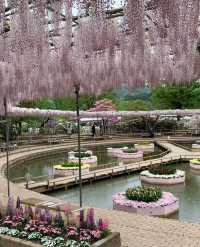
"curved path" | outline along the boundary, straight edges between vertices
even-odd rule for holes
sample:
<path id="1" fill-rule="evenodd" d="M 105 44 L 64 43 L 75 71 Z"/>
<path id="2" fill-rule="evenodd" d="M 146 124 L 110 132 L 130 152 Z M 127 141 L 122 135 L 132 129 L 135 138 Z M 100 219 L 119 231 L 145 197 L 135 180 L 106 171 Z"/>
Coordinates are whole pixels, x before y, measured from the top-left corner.
<path id="1" fill-rule="evenodd" d="M 200 246 L 200 224 L 189 223 L 166 219 L 156 218 L 131 214 L 123 212 L 118 212 L 111 210 L 99 209 L 95 209 L 97 215 L 108 218 L 112 231 L 119 231 L 121 235 L 123 247 L 175 247 L 196 247 Z M 73 145 L 69 144 L 69 145 L 44 146 L 36 147 L 33 149 L 27 149 L 22 152 L 18 151 L 12 153 L 10 157 L 11 162 L 31 156 L 42 152 L 57 151 L 61 149 L 69 148 Z M 55 202 L 62 202 L 58 199 L 54 198 L 31 191 L 29 191 L 11 183 L 11 193 L 15 196 L 19 195 L 24 200 L 28 200 L 31 198 L 36 198 L 44 201 L 49 200 Z M 7 196 L 6 198 L 7 184 L 4 174 L 5 164 L 6 161 L 5 156 L 0 156 L 0 199 L 2 204 L 6 206 Z M 175 145 L 163 141 L 162 144 L 173 151 L 168 155 L 171 156 L 174 152 L 177 154 L 190 156 L 195 155 L 200 155 L 199 153 L 190 152 L 174 146 Z M 133 142 L 133 138 L 128 140 L 121 140 L 121 142 Z M 97 143 L 97 145 L 107 144 L 105 141 Z M 94 145 L 94 142 L 88 142 L 84 145 Z M 111 143 L 112 141 L 107 142 Z"/>

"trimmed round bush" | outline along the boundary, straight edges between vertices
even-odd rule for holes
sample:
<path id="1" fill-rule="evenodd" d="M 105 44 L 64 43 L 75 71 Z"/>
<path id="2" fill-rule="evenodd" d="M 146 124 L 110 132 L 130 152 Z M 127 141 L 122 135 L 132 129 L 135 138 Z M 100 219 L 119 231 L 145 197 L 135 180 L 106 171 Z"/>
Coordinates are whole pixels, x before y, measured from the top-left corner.
<path id="1" fill-rule="evenodd" d="M 91 157 L 91 154 L 90 153 L 82 152 L 80 154 L 80 158 Z M 77 152 L 73 155 L 77 158 L 79 158 L 79 153 Z"/>
<path id="2" fill-rule="evenodd" d="M 176 173 L 176 169 L 171 167 L 161 165 L 159 166 L 155 166 L 148 169 L 149 172 L 155 175 L 169 175 L 174 174 Z"/>
<path id="3" fill-rule="evenodd" d="M 126 153 L 131 153 L 129 154 L 133 153 L 137 153 L 138 151 L 136 149 L 132 148 L 127 148 L 129 149 L 124 149 L 123 152 Z"/>
<path id="4" fill-rule="evenodd" d="M 162 196 L 162 192 L 161 192 L 160 188 L 155 187 L 151 187 L 137 186 L 139 187 L 129 188 L 126 191 L 126 195 L 127 199 L 135 201 L 140 201 L 149 203 L 150 202 L 155 202 L 159 200 Z"/>

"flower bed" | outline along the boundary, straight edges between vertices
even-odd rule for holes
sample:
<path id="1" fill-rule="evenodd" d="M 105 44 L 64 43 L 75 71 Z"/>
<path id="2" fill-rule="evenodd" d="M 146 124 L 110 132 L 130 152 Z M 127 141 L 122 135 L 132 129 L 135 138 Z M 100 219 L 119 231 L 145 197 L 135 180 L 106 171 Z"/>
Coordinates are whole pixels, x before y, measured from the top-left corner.
<path id="1" fill-rule="evenodd" d="M 93 246 L 100 241 L 110 236 L 110 232 L 108 228 L 108 222 L 104 219 L 100 218 L 95 221 L 94 214 L 94 209 L 88 209 L 86 216 L 83 209 L 78 215 L 74 215 L 69 205 L 66 205 L 65 216 L 64 218 L 59 208 L 57 208 L 56 214 L 53 214 L 47 209 L 42 210 L 36 207 L 34 210 L 30 207 L 22 207 L 20 203 L 20 199 L 17 200 L 16 207 L 14 207 L 14 203 L 12 198 L 9 198 L 8 203 L 7 211 L 5 216 L 1 216 L 0 221 L 0 234 L 24 240 L 28 240 L 40 245 L 52 247 L 86 247 Z"/>
<path id="2" fill-rule="evenodd" d="M 150 202 L 146 202 L 134 200 L 130 200 L 127 198 L 125 193 L 119 193 L 113 196 L 112 201 L 113 199 L 113 209 L 127 212 L 131 213 L 135 213 L 144 215 L 157 216 L 166 216 L 172 214 L 177 211 L 178 211 L 179 207 L 179 200 L 172 194 L 168 192 L 162 192 L 161 198 L 156 201 Z"/>
<path id="3" fill-rule="evenodd" d="M 192 151 L 196 151 L 196 152 L 200 151 L 200 143 L 195 143 L 193 144 L 192 145 Z"/>
<path id="4" fill-rule="evenodd" d="M 19 239 L 5 235 L 0 235 L 0 242 L 1 246 L 10 247 L 41 247 L 41 245 L 39 244 L 21 239 Z M 96 242 L 89 246 L 92 247 L 120 247 L 121 245 L 121 243 L 120 234 L 116 232 L 114 233 L 109 234 L 109 236 Z M 72 242 L 72 241 L 68 243 L 70 244 L 65 244 L 64 247 L 68 246 L 73 247 L 77 247 L 81 245 L 77 245 L 76 242 Z M 54 246 L 50 244 L 47 246 L 51 247 Z"/>
<path id="5" fill-rule="evenodd" d="M 140 180 L 143 182 L 156 185 L 171 185 L 183 183 L 185 182 L 185 172 L 180 170 L 176 170 L 175 173 L 169 174 L 154 174 L 147 170 L 140 172 Z"/>
<path id="6" fill-rule="evenodd" d="M 190 160 L 190 167 L 196 170 L 200 170 L 200 158 L 195 158 L 197 159 Z"/>
<path id="7" fill-rule="evenodd" d="M 55 171 L 55 175 L 62 176 L 78 175 L 79 171 L 79 165 L 78 163 L 66 162 L 65 163 L 57 165 L 54 166 Z M 82 173 L 88 173 L 89 171 L 90 165 L 86 164 L 82 164 L 84 165 L 81 165 L 81 169 Z"/>
<path id="8" fill-rule="evenodd" d="M 84 164 L 88 164 L 92 166 L 96 166 L 97 164 L 97 156 L 93 155 L 92 151 L 88 150 L 87 151 L 81 150 L 84 151 L 80 153 L 81 163 Z M 79 153 L 75 150 L 76 151 L 72 151 L 68 153 L 68 160 L 69 162 L 78 163 L 79 161 Z"/>
<path id="9" fill-rule="evenodd" d="M 156 201 L 161 198 L 162 194 L 161 190 L 158 188 L 151 187 L 137 186 L 139 187 L 132 188 L 128 188 L 126 192 L 126 195 L 127 199 L 134 201 L 136 200 L 137 201 L 147 202 L 152 202 Z"/>
<path id="10" fill-rule="evenodd" d="M 143 160 L 143 153 L 142 151 L 138 151 L 132 148 L 124 147 L 122 148 L 107 148 L 107 152 L 112 156 L 123 159 L 123 160 L 134 161 L 139 161 Z"/>
<path id="11" fill-rule="evenodd" d="M 139 151 L 142 151 L 146 153 L 150 153 L 148 152 L 153 153 L 155 148 L 155 147 L 154 143 L 153 143 L 146 141 L 147 142 L 143 141 L 145 142 L 140 142 L 135 144 L 135 148 Z"/>

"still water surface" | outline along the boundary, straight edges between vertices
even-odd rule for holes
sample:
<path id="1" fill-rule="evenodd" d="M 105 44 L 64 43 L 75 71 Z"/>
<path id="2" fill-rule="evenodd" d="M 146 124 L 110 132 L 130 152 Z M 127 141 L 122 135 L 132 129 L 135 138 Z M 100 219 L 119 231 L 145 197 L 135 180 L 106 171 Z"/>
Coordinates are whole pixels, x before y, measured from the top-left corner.
<path id="1" fill-rule="evenodd" d="M 17 179 L 15 178 L 25 177 L 28 172 L 32 177 L 45 176 L 52 175 L 54 168 L 53 170 L 54 165 L 61 163 L 66 160 L 67 160 L 67 149 L 66 152 L 55 155 L 53 155 L 43 158 L 31 160 L 19 165 L 16 167 L 11 167 L 9 171 L 9 175 L 11 179 Z M 90 148 L 89 149 L 93 151 L 94 155 L 97 155 L 98 161 L 98 165 L 109 164 L 107 163 L 117 162 L 117 158 L 112 157 L 107 155 L 107 147 L 113 147 L 132 146 L 134 145 L 123 143 L 125 144 L 119 144 L 104 146 L 98 146 Z M 155 152 L 153 153 L 145 154 L 143 159 L 147 159 L 151 156 L 163 152 L 158 146 L 155 146 Z"/>
<path id="2" fill-rule="evenodd" d="M 186 171 L 186 181 L 185 185 L 180 185 L 168 187 L 162 187 L 163 191 L 168 191 L 174 193 L 180 200 L 180 209 L 178 214 L 171 217 L 175 218 L 179 218 L 181 220 L 195 222 L 200 222 L 200 171 L 199 173 L 192 171 L 187 163 L 173 165 L 178 169 Z M 106 208 L 111 209 L 112 207 L 112 195 L 116 193 L 125 191 L 128 187 L 140 185 L 139 174 L 136 173 L 128 176 L 126 175 L 120 177 L 106 180 L 83 186 L 83 198 L 84 204 L 94 207 Z M 53 170 L 53 166 L 57 163 L 66 160 L 67 156 L 67 152 L 61 154 L 47 157 L 43 159 L 39 159 L 32 161 L 28 161 L 26 164 L 11 168 L 10 173 L 11 178 L 22 177 L 28 172 L 33 176 L 38 176 L 50 174 L 51 175 Z M 79 203 L 79 192 L 78 187 L 68 189 L 67 191 L 62 190 L 50 193 L 50 195 L 61 199 L 75 203 Z M 107 157 L 106 147 L 94 147 L 93 149 L 94 153 L 98 156 L 98 165 L 107 163 L 116 160 L 108 156 Z M 156 153 L 160 153 L 162 151 L 156 147 Z"/>
<path id="3" fill-rule="evenodd" d="M 179 219 L 185 221 L 196 222 L 200 222 L 200 172 L 198 173 L 191 171 L 187 163 L 173 165 L 178 169 L 186 171 L 186 181 L 185 185 L 170 186 L 166 187 L 162 187 L 163 191 L 168 191 L 174 193 L 175 196 L 179 198 L 180 202 L 180 208 L 178 213 L 170 217 L 171 218 Z M 116 193 L 125 191 L 128 187 L 140 185 L 139 174 L 132 174 L 134 175 L 124 176 L 90 184 L 83 186 L 83 198 L 84 204 L 94 207 L 105 208 L 112 209 L 112 195 Z M 51 196 L 76 203 L 80 202 L 79 201 L 79 194 L 78 187 L 74 187 L 65 191 L 63 190 L 51 193 L 50 194 Z"/>

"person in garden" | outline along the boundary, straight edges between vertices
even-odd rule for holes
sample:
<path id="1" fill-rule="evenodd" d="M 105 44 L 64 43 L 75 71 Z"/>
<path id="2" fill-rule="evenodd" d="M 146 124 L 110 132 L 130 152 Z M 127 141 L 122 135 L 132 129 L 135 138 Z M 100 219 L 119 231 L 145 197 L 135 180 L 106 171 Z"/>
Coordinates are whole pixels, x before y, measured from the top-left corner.
<path id="1" fill-rule="evenodd" d="M 94 137 L 96 134 L 96 127 L 94 122 L 91 129 L 92 131 L 92 136 Z"/>

